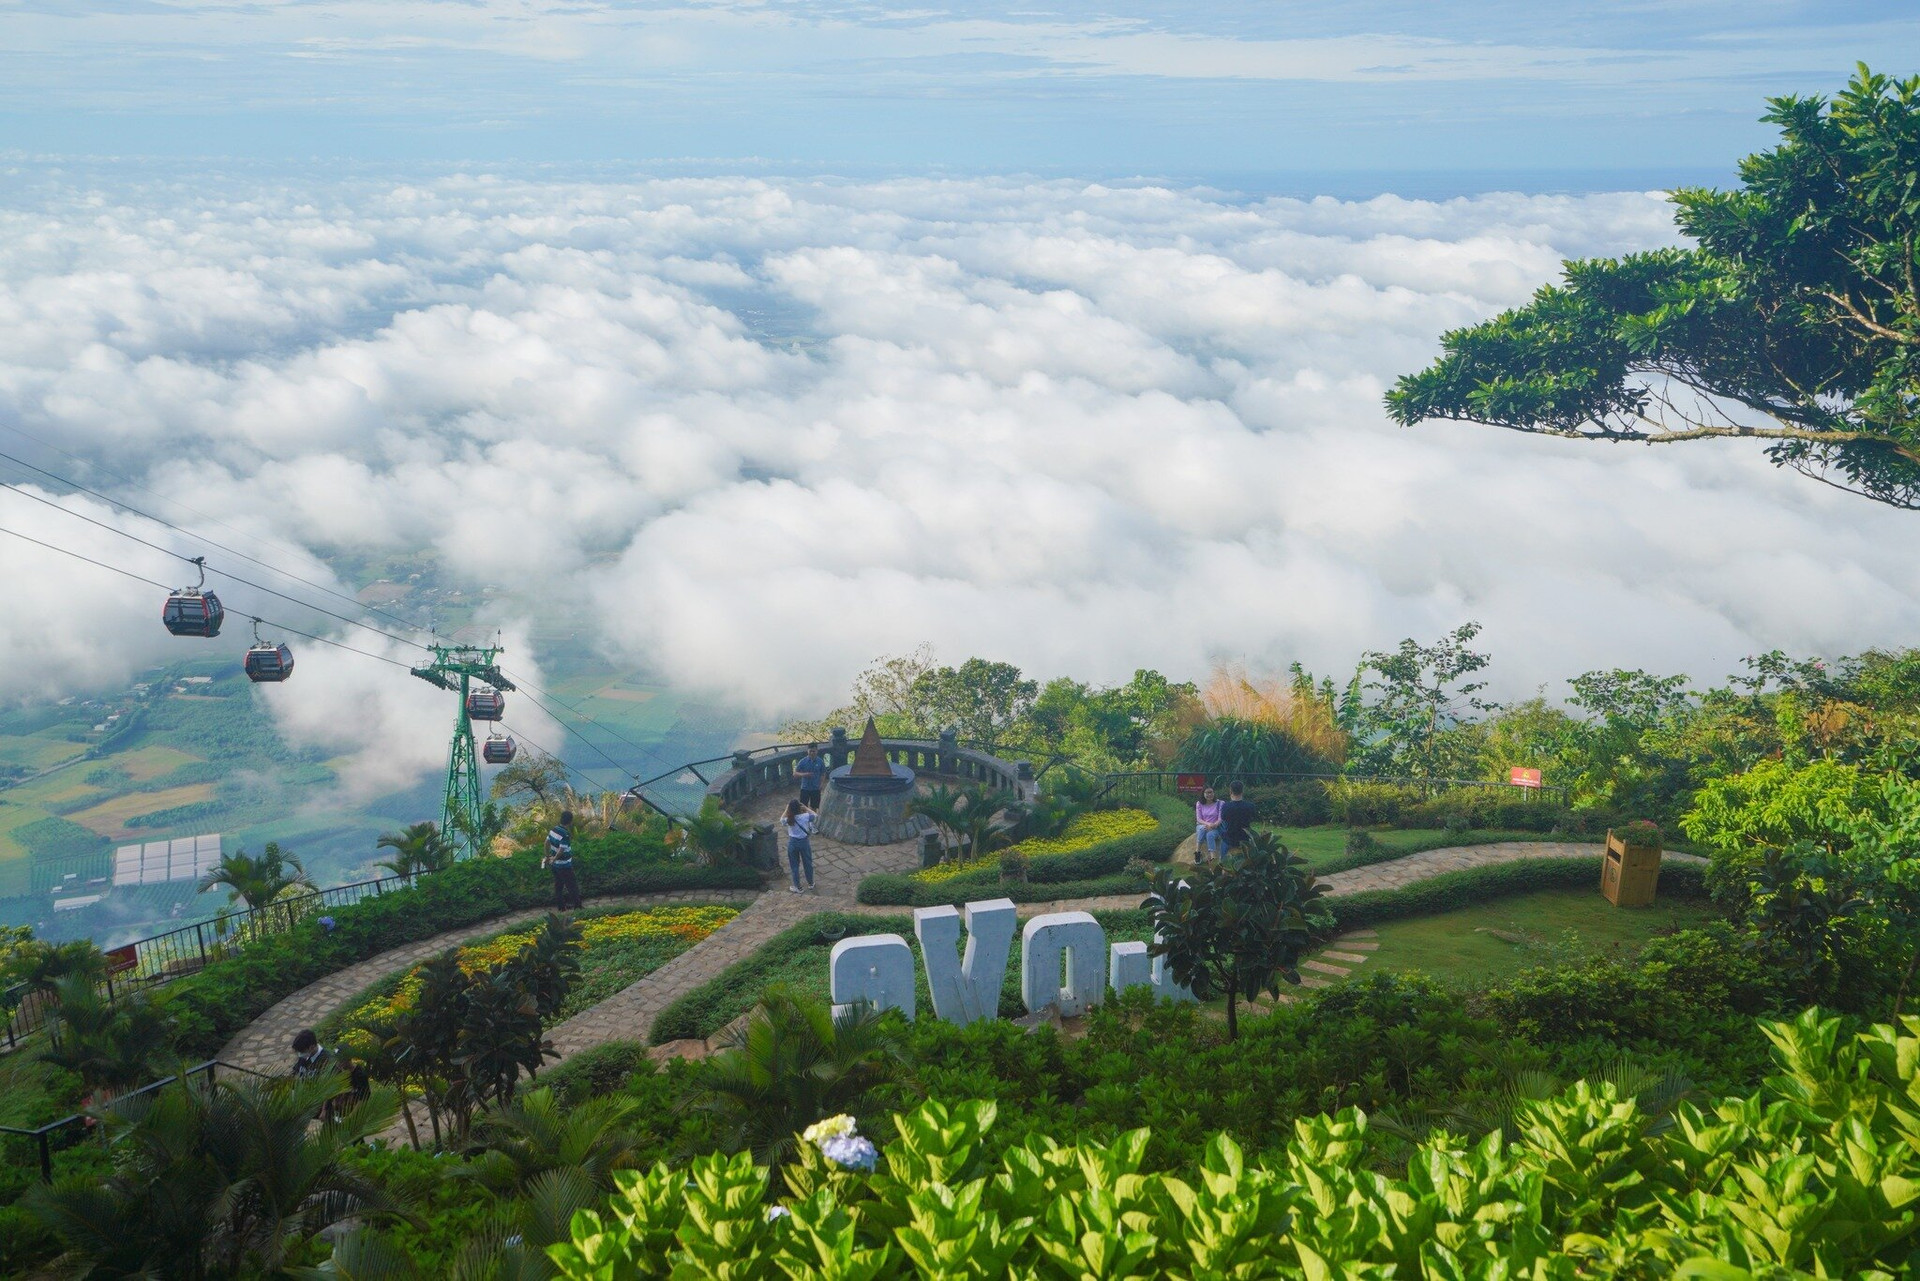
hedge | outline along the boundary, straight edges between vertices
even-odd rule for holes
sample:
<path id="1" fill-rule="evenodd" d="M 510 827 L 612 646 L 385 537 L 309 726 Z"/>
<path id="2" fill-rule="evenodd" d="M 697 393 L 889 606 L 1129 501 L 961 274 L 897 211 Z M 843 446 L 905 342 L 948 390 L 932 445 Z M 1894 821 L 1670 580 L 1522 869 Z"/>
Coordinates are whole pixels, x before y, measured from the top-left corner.
<path id="1" fill-rule="evenodd" d="M 1600 858 L 1547 858 L 1521 860 L 1443 873 L 1399 888 L 1330 896 L 1325 900 L 1342 930 L 1359 928 L 1385 921 L 1439 913 L 1481 905 L 1490 899 L 1553 889 L 1589 889 L 1598 894 Z M 1706 898 L 1704 869 L 1701 865 L 1675 862 L 1662 865 L 1658 893 L 1669 897 Z"/>
<path id="2" fill-rule="evenodd" d="M 922 883 L 902 874 L 877 874 L 863 879 L 858 890 L 858 900 L 863 904 L 914 907 L 953 905 L 1004 897 L 1018 903 L 1025 903 L 1134 894 L 1144 897 L 1146 887 L 1142 878 L 1122 872 L 1086 880 L 1003 882 L 995 869 L 984 872 L 935 884 Z"/>
<path id="3" fill-rule="evenodd" d="M 278 1001 L 310 983 L 389 949 L 553 901 L 551 879 L 534 851 L 526 849 L 506 859 L 473 860 L 420 878 L 415 885 L 326 911 L 333 928 L 322 926 L 319 913 L 301 920 L 292 931 L 250 943 L 244 951 L 164 986 L 158 996 L 164 1011 L 178 1020 L 178 1050 L 190 1058 L 213 1056 L 238 1031 Z M 706 867 L 667 861 L 658 841 L 632 832 L 577 841 L 582 892 L 598 897 L 672 891 L 760 889 L 761 873 L 745 866 Z"/>

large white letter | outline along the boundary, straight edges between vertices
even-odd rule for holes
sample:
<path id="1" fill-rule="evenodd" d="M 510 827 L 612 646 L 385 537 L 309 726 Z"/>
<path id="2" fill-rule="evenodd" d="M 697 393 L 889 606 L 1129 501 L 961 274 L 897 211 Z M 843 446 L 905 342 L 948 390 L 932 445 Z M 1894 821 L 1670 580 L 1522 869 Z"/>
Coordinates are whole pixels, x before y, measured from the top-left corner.
<path id="1" fill-rule="evenodd" d="M 830 994 L 836 1016 L 855 1003 L 868 1003 L 878 1010 L 899 1009 L 910 1020 L 915 1013 L 915 988 L 912 952 L 906 941 L 894 933 L 844 939 L 834 945 L 830 957 Z"/>
<path id="2" fill-rule="evenodd" d="M 1073 1017 L 1104 1000 L 1106 979 L 1102 964 L 1107 958 L 1107 941 L 1103 929 L 1088 913 L 1079 911 L 1038 915 L 1027 922 L 1023 934 L 1023 999 L 1030 1014 L 1054 1005 L 1062 1017 Z M 1066 985 L 1061 987 L 1063 953 L 1066 959 Z"/>
<path id="3" fill-rule="evenodd" d="M 1175 1001 L 1193 1001 L 1197 999 L 1188 987 L 1175 982 L 1168 968 L 1167 959 L 1164 955 L 1152 958 L 1150 982 L 1157 998 Z M 1157 933 L 1155 941 L 1160 941 Z"/>
<path id="4" fill-rule="evenodd" d="M 1109 984 L 1117 995 L 1134 986 L 1145 986 L 1151 984 L 1151 965 L 1146 943 L 1134 941 L 1113 944 L 1110 949 Z"/>
<path id="5" fill-rule="evenodd" d="M 996 1016 L 1018 914 L 1012 901 L 1004 898 L 965 905 L 967 940 L 963 962 L 957 954 L 961 917 L 954 907 L 944 906 L 914 910 L 914 922 L 935 1015 L 957 1026 Z"/>

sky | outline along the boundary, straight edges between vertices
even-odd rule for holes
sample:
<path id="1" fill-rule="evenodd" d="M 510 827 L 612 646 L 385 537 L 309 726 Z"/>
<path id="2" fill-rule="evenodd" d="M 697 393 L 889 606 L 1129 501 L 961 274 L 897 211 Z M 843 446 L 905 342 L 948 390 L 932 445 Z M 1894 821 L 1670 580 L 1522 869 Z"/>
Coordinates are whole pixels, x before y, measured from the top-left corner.
<path id="1" fill-rule="evenodd" d="M 1524 302 L 1566 259 L 1679 244 L 1663 186 L 1722 179 L 1768 132 L 1753 122 L 1765 94 L 1835 90 L 1858 55 L 1904 72 L 1920 42 L 1892 5 L 1144 5 L 1060 11 L 782 4 L 14 3 L 0 14 L 0 447 L 280 563 L 328 583 L 325 560 L 431 552 L 460 586 L 495 590 L 486 617 L 536 677 L 524 640 L 558 609 L 612 662 L 770 725 L 835 706 L 867 662 L 930 642 L 943 659 L 1005 658 L 1036 674 L 1117 683 L 1142 666 L 1193 680 L 1217 662 L 1345 676 L 1363 651 L 1481 621 L 1496 696 L 1565 695 L 1564 677 L 1615 665 L 1715 680 L 1768 648 L 1828 656 L 1911 642 L 1920 623 L 1914 519 L 1777 470 L 1739 441 L 1663 447 L 1579 445 L 1461 424 L 1391 425 L 1382 394 L 1437 353 L 1440 334 Z M 114 688 L 179 649 L 154 620 L 180 565 L 123 533 L 190 555 L 195 540 L 39 478 L 34 499 L 0 491 L 0 528 L 89 554 L 148 583 L 0 536 L 0 700 Z M 261 692 L 290 741 L 342 754 L 345 786 L 367 796 L 425 777 L 445 748 L 442 699 L 403 671 L 405 647 L 232 589 L 230 604 L 378 654 L 301 644 L 296 679 Z"/>
<path id="2" fill-rule="evenodd" d="M 991 2 L 910 5 L 821 0 L 10 0 L 0 6 L 0 147 L 22 154 L 222 156 L 272 163 L 335 160 L 572 165 L 652 161 L 876 175 L 933 171 L 1234 179 L 1239 187 L 1367 186 L 1367 176 L 1483 183 L 1522 174 L 1535 186 L 1654 185 L 1727 175 L 1732 157 L 1765 140 L 1756 118 L 1767 94 L 1831 91 L 1861 58 L 1903 73 L 1920 60 L 1920 30 L 1909 0 L 1238 0 L 1133 0 L 1053 6 Z"/>

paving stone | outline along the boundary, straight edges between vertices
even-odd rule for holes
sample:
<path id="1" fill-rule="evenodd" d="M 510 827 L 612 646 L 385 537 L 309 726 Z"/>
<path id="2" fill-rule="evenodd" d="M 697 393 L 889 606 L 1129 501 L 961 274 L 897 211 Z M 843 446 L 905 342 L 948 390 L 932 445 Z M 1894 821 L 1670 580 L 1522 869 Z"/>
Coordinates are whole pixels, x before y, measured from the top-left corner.
<path id="1" fill-rule="evenodd" d="M 1338 977 L 1345 977 L 1352 972 L 1349 968 L 1337 965 L 1329 964 L 1316 960 L 1301 960 L 1299 968 Z"/>
<path id="2" fill-rule="evenodd" d="M 1356 964 L 1363 962 L 1368 959 L 1366 954 L 1345 951 L 1328 948 L 1319 953 L 1319 957 L 1335 961 Z"/>

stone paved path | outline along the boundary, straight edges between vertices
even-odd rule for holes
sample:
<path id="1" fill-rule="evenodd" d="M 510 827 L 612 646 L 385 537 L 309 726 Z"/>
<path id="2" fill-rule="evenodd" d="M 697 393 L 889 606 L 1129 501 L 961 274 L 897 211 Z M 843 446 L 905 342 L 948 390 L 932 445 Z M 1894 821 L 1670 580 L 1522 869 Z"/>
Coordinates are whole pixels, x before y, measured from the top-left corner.
<path id="1" fill-rule="evenodd" d="M 605 1001 L 553 1027 L 549 1037 L 563 1057 L 614 1039 L 647 1041 L 655 1017 L 668 1004 L 754 952 L 774 936 L 815 912 L 856 910 L 855 893 L 860 880 L 875 873 L 909 871 L 919 866 L 916 841 L 879 846 L 852 846 L 818 836 L 813 841 L 816 890 L 800 894 L 789 893 L 783 836 L 778 877 L 749 909 L 690 950 Z M 762 798 L 747 813 L 756 822 L 771 822 L 789 799 L 785 794 Z"/>
<path id="2" fill-rule="evenodd" d="M 538 908 L 495 917 L 474 926 L 392 949 L 329 975 L 281 1000 L 230 1040 L 216 1056 L 219 1060 L 255 1071 L 277 1075 L 287 1071 L 291 1058 L 290 1044 L 295 1032 L 320 1022 L 380 979 L 434 957 L 447 948 L 507 930 L 520 923 L 542 919 L 548 909 Z M 753 891 L 676 891 L 589 899 L 586 906 L 594 909 L 631 908 L 739 901 L 753 896 Z"/>

